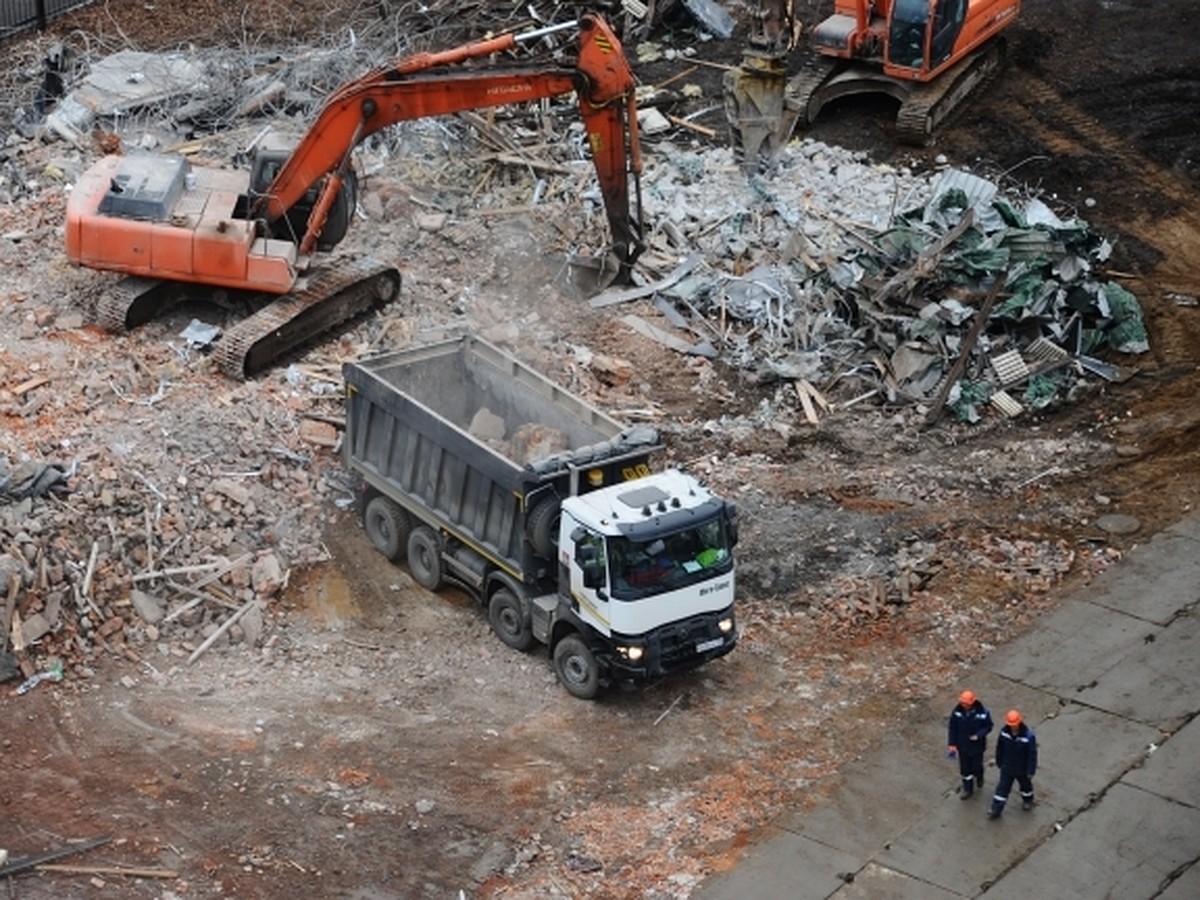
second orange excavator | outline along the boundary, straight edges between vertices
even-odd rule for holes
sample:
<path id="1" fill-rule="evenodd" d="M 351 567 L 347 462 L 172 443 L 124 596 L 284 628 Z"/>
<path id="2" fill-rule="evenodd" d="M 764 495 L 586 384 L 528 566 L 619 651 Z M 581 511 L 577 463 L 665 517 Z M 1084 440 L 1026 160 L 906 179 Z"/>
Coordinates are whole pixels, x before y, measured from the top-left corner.
<path id="1" fill-rule="evenodd" d="M 87 267 L 123 273 L 128 276 L 103 293 L 96 313 L 102 327 L 119 332 L 149 320 L 180 296 L 187 283 L 225 290 L 256 311 L 225 331 L 215 345 L 216 362 L 225 373 L 241 379 L 265 368 L 283 354 L 375 304 L 390 302 L 400 291 L 400 271 L 366 257 L 316 257 L 334 248 L 345 236 L 356 208 L 357 181 L 352 164 L 353 150 L 372 133 L 403 121 L 575 93 L 600 185 L 620 277 L 626 280 L 643 247 L 640 184 L 641 161 L 634 94 L 636 81 L 617 37 L 602 18 L 588 13 L 575 21 L 518 34 L 507 34 L 439 52 L 414 54 L 378 68 L 338 88 L 324 103 L 315 120 L 294 147 L 266 140 L 257 143 L 249 169 L 195 167 L 183 156 L 152 154 L 103 157 L 80 177 L 67 204 L 66 246 L 69 260 Z M 503 53 L 570 28 L 578 28 L 578 53 L 573 65 L 556 61 L 548 65 L 492 62 L 474 68 L 470 62 Z"/>
<path id="2" fill-rule="evenodd" d="M 1003 61 L 1004 45 L 1000 33 L 1015 21 L 1021 0 L 836 0 L 834 13 L 813 28 L 810 36 L 817 52 L 817 61 L 788 83 L 788 104 L 795 110 L 800 128 L 814 121 L 824 105 L 838 97 L 867 92 L 883 92 L 901 101 L 895 126 L 898 140 L 923 145 L 931 143 L 939 126 L 962 104 L 969 94 L 996 71 Z"/>
<path id="3" fill-rule="evenodd" d="M 835 0 L 834 12 L 808 31 L 811 46 L 795 75 L 788 76 L 797 27 L 793 0 L 757 0 L 742 65 L 725 76 L 726 108 L 735 144 L 749 167 L 774 156 L 798 128 L 808 128 L 829 102 L 852 94 L 884 93 L 899 101 L 895 132 L 898 141 L 924 146 L 933 143 L 938 130 L 1002 64 L 1005 50 L 1003 30 L 1015 21 L 1021 0 Z"/>

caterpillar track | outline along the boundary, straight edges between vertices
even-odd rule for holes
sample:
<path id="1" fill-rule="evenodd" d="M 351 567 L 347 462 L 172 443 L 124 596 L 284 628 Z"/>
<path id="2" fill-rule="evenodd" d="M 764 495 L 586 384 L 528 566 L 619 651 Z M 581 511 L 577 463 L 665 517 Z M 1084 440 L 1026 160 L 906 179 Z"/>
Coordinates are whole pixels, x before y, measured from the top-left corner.
<path id="1" fill-rule="evenodd" d="M 813 123 L 825 105 L 841 97 L 865 93 L 885 93 L 901 102 L 895 122 L 897 140 L 910 145 L 927 146 L 934 142 L 937 132 L 963 108 L 969 98 L 995 76 L 1002 66 L 1005 56 L 1004 39 L 997 38 L 965 58 L 930 83 L 907 82 L 885 75 L 876 65 L 819 57 L 808 62 L 787 84 L 787 106 L 798 114 L 796 126 L 802 129 Z"/>
<path id="2" fill-rule="evenodd" d="M 399 296 L 401 284 L 400 272 L 369 257 L 335 259 L 301 281 L 296 290 L 283 295 L 228 293 L 228 299 L 255 311 L 223 332 L 215 346 L 214 359 L 221 372 L 240 381 L 263 371 L 287 353 L 373 307 L 389 304 Z M 113 333 L 126 332 L 150 321 L 189 297 L 189 286 L 174 282 L 132 277 L 123 279 L 107 291 L 97 306 L 96 319 L 98 325 Z M 210 293 L 209 299 L 220 302 L 219 296 Z"/>

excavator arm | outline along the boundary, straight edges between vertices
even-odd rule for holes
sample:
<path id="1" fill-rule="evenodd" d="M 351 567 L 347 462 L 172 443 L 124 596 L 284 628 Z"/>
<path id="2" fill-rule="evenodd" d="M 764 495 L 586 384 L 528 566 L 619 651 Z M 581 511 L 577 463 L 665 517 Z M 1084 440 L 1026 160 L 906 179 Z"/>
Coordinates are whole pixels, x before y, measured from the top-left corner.
<path id="1" fill-rule="evenodd" d="M 640 188 L 641 158 L 636 118 L 635 79 L 616 36 L 601 18 L 588 14 L 578 21 L 517 35 L 510 34 L 436 53 L 419 53 L 378 68 L 343 86 L 328 98 L 309 129 L 265 190 L 253 198 L 250 215 L 273 225 L 315 188 L 318 192 L 299 242 L 300 255 L 308 254 L 316 244 L 348 171 L 353 149 L 371 134 L 399 122 L 469 110 L 507 105 L 575 93 L 600 183 L 615 252 L 624 280 L 643 249 Z M 579 49 L 575 67 L 494 66 L 472 69 L 466 64 L 577 24 L 579 29 Z M 631 214 L 629 175 L 634 175 L 637 213 Z"/>

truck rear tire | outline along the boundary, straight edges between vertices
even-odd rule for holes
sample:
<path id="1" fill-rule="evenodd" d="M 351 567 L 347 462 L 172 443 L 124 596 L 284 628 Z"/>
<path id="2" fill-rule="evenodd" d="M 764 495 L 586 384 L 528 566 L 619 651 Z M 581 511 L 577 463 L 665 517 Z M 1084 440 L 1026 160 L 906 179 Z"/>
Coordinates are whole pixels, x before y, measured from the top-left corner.
<path id="1" fill-rule="evenodd" d="M 544 500 L 533 507 L 526 516 L 526 535 L 535 552 L 544 557 L 553 560 L 556 554 L 561 507 L 560 501 L 555 496 Z"/>
<path id="2" fill-rule="evenodd" d="M 600 671 L 593 654 L 581 637 L 576 634 L 570 634 L 562 639 L 555 647 L 553 659 L 556 672 L 565 689 L 576 698 L 588 700 L 595 698 L 599 692 Z"/>
<path id="3" fill-rule="evenodd" d="M 414 581 L 431 592 L 436 590 L 443 584 L 443 570 L 438 539 L 433 529 L 428 526 L 421 525 L 412 529 L 407 542 L 407 563 Z"/>
<path id="4" fill-rule="evenodd" d="M 406 554 L 407 544 L 411 529 L 411 520 L 407 512 L 389 497 L 379 495 L 369 501 L 364 514 L 364 528 L 373 545 L 384 557 L 393 562 L 402 562 Z"/>
<path id="5" fill-rule="evenodd" d="M 500 640 L 508 646 L 519 651 L 526 651 L 533 645 L 534 641 L 530 619 L 523 605 L 517 596 L 507 588 L 501 588 L 493 594 L 489 603 L 489 619 L 492 629 Z"/>

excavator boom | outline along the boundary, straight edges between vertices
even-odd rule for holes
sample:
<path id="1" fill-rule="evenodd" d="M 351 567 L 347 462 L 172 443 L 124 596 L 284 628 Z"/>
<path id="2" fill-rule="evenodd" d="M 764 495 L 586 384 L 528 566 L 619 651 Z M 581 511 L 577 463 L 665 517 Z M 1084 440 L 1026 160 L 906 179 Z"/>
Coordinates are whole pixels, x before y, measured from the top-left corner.
<path id="1" fill-rule="evenodd" d="M 341 87 L 325 103 L 307 133 L 252 209 L 274 224 L 328 174 L 340 171 L 347 165 L 349 152 L 369 135 L 399 122 L 469 110 L 520 103 L 576 92 L 613 233 L 614 251 L 624 266 L 632 265 L 641 249 L 640 225 L 629 216 L 628 173 L 639 176 L 642 168 L 634 96 L 636 81 L 616 37 L 604 21 L 592 15 L 579 20 L 579 53 L 575 66 L 558 68 L 450 69 L 446 67 L 516 47 L 519 42 L 538 37 L 563 26 L 516 35 L 507 35 L 439 53 L 416 54 Z"/>
<path id="2" fill-rule="evenodd" d="M 122 272 L 137 279 L 102 299 L 98 312 L 101 325 L 112 330 L 128 329 L 151 317 L 173 292 L 153 282 L 187 283 L 282 296 L 272 311 L 264 308 L 236 327 L 240 333 L 223 337 L 218 355 L 223 369 L 240 377 L 269 363 L 273 357 L 375 302 L 390 302 L 399 291 L 398 271 L 389 267 L 334 263 L 335 275 L 311 272 L 314 251 L 332 249 L 343 237 L 354 212 L 357 182 L 351 163 L 353 151 L 368 135 L 403 121 L 575 93 L 602 191 L 620 278 L 626 280 L 643 247 L 640 188 L 641 159 L 634 94 L 636 82 L 617 37 L 600 17 L 588 14 L 573 22 L 521 34 L 508 34 L 439 52 L 415 54 L 376 68 L 332 92 L 295 148 L 259 146 L 251 171 L 194 167 L 182 157 L 155 155 L 104 157 L 80 177 L 68 202 L 66 240 L 69 259 L 95 269 Z M 576 64 L 471 64 L 571 26 L 579 29 Z"/>

